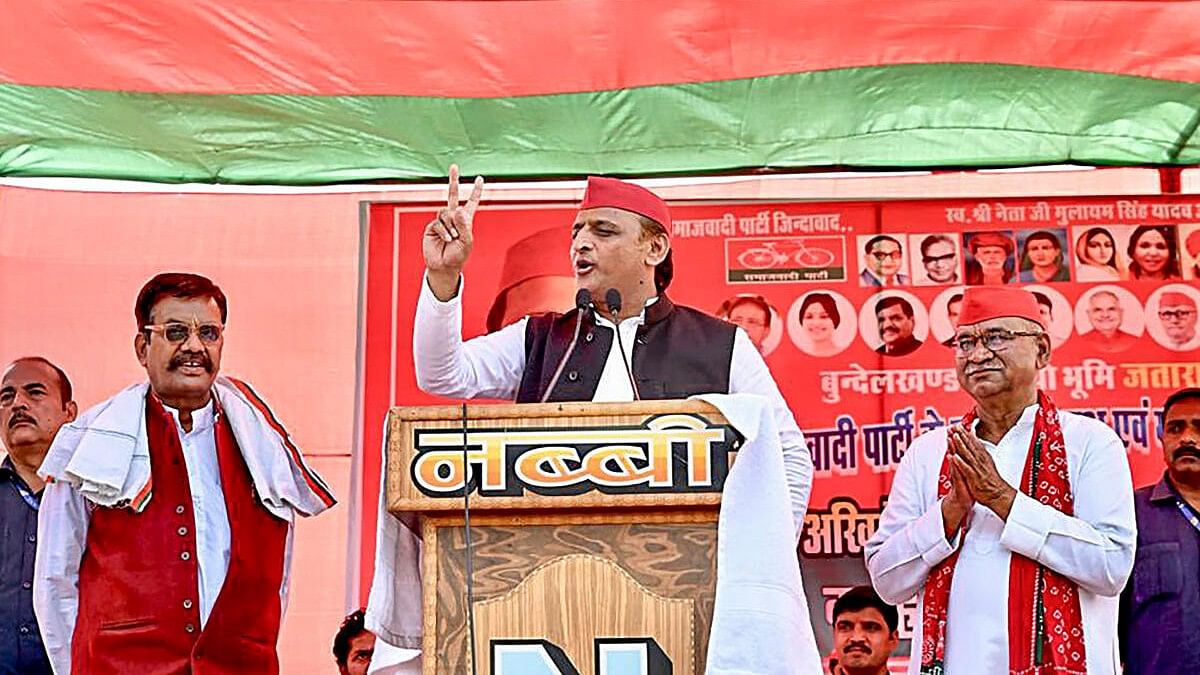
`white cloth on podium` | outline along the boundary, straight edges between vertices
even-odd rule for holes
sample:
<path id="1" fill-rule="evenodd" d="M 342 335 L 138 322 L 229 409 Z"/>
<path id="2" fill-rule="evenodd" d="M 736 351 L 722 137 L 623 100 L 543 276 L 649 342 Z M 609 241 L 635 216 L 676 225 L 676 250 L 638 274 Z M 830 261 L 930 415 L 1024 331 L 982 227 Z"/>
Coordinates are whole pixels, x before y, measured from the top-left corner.
<path id="1" fill-rule="evenodd" d="M 797 556 L 793 509 L 785 476 L 782 449 L 772 410 L 762 397 L 750 394 L 711 395 L 696 397 L 715 406 L 745 439 L 724 485 L 718 525 L 717 576 L 713 620 L 708 643 L 707 670 L 708 675 L 818 675 L 823 672 L 810 617 Z"/>
<path id="2" fill-rule="evenodd" d="M 421 577 L 421 560 L 422 542 L 416 531 L 417 525 L 415 517 L 400 519 L 387 510 L 386 479 L 388 472 L 388 425 L 385 418 L 384 426 L 378 507 L 374 573 L 365 614 L 365 625 L 377 638 L 376 648 L 368 673 L 372 675 L 419 675 L 421 668 L 420 652 L 422 641 L 423 611 Z"/>

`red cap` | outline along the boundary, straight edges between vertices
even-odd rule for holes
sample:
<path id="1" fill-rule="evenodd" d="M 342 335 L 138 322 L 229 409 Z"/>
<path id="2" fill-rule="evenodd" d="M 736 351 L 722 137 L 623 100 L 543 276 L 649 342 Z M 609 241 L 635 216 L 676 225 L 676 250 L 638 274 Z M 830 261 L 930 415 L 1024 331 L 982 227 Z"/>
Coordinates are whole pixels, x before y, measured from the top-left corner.
<path id="1" fill-rule="evenodd" d="M 993 319 L 1007 317 L 1022 318 L 1035 322 L 1045 330 L 1047 328 L 1041 315 L 1035 295 L 1027 290 L 1000 286 L 973 286 L 965 290 L 958 320 L 958 326 L 966 326 Z"/>
<path id="2" fill-rule="evenodd" d="M 487 318 L 487 326 L 489 333 L 498 330 L 504 313 L 504 300 L 508 290 L 520 283 L 537 277 L 574 277 L 568 253 L 570 245 L 570 231 L 559 226 L 531 234 L 510 246 L 506 252 L 498 291 Z"/>
<path id="3" fill-rule="evenodd" d="M 643 187 L 616 179 L 604 177 L 589 176 L 586 191 L 579 210 L 604 207 L 618 208 L 638 214 L 654 220 L 670 232 L 672 223 L 670 213 L 666 203 L 654 193 Z"/>
<path id="4" fill-rule="evenodd" d="M 970 240 L 968 247 L 972 254 L 975 254 L 979 248 L 989 246 L 1003 247 L 1007 254 L 1010 255 L 1015 251 L 1015 245 L 1010 237 L 996 232 L 981 232 L 974 235 Z"/>
<path id="5" fill-rule="evenodd" d="M 1195 307 L 1195 302 L 1191 297 L 1184 293 L 1175 291 L 1166 291 L 1160 297 L 1159 306 L 1176 306 L 1183 305 Z"/>
<path id="6" fill-rule="evenodd" d="M 1200 257 L 1200 229 L 1197 229 L 1190 232 L 1185 241 L 1185 249 L 1194 257 Z"/>

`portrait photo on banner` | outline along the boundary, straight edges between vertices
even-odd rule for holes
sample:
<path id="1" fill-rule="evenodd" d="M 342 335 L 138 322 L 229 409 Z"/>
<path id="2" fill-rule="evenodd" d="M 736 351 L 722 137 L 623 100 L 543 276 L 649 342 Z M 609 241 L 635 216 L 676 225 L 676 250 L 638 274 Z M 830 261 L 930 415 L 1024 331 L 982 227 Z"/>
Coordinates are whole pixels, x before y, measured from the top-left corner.
<path id="1" fill-rule="evenodd" d="M 1200 337 L 1197 333 L 1197 312 L 1200 307 L 1200 292 L 1193 286 L 1182 283 L 1175 283 L 1162 286 L 1153 292 L 1147 300 L 1145 313 L 1147 331 L 1158 344 L 1173 351 L 1189 351 L 1200 348 Z"/>
<path id="2" fill-rule="evenodd" d="M 1022 287 L 1034 294 L 1038 304 L 1040 313 L 1047 326 L 1047 331 L 1050 336 L 1053 348 L 1058 348 L 1071 336 L 1074 326 L 1073 306 L 1061 292 L 1052 286 L 1036 284 L 1030 284 Z"/>
<path id="3" fill-rule="evenodd" d="M 714 312 L 715 316 L 744 329 L 752 342 L 763 356 L 767 356 L 777 348 L 782 339 L 784 327 L 778 311 L 763 296 L 751 293 L 741 293 L 726 299 Z"/>
<path id="4" fill-rule="evenodd" d="M 913 283 L 919 286 L 945 285 L 962 283 L 962 266 L 963 262 L 961 236 L 958 232 L 934 232 L 908 235 L 908 243 Z"/>
<path id="5" fill-rule="evenodd" d="M 966 249 L 965 278 L 967 285 L 997 285 L 1013 283 L 1017 279 L 1016 260 L 1016 245 L 1011 230 L 996 230 L 994 231 L 973 231 L 964 233 L 964 244 Z"/>
<path id="6" fill-rule="evenodd" d="M 788 311 L 787 320 L 788 333 L 794 345 L 802 352 L 810 356 L 824 357 L 837 355 L 846 349 L 855 339 L 857 326 L 857 313 L 852 303 L 840 293 L 823 289 L 806 293 L 797 298 Z"/>
<path id="7" fill-rule="evenodd" d="M 865 301 L 859 312 L 859 330 L 864 342 L 878 354 L 893 357 L 904 357 L 918 350 L 929 335 L 929 318 L 924 304 L 912 293 L 900 290 L 889 290 L 874 294 Z"/>
<path id="8" fill-rule="evenodd" d="M 1134 294 L 1125 288 L 1114 284 L 1104 284 L 1090 288 L 1081 295 L 1075 306 L 1075 329 L 1090 349 L 1106 354 L 1124 352 L 1139 344 L 1139 339 L 1145 331 L 1145 319 L 1141 303 Z"/>
<path id="9" fill-rule="evenodd" d="M 1037 283 L 1065 282 L 1071 280 L 1069 247 L 1065 228 L 1045 228 L 1019 231 L 1017 235 L 1019 254 L 1019 278 L 1020 282 Z"/>

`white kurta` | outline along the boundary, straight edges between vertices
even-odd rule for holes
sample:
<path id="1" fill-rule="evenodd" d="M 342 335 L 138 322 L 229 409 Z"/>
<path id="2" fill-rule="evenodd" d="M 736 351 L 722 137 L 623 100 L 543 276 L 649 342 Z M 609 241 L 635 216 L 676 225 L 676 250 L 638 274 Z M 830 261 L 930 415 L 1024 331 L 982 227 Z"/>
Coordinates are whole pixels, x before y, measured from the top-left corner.
<path id="1" fill-rule="evenodd" d="M 1078 583 L 1089 674 L 1114 675 L 1120 672 L 1116 633 L 1119 597 L 1132 568 L 1136 535 L 1131 476 L 1124 446 L 1111 428 L 1094 419 L 1060 411 L 1074 501 L 1074 518 L 1019 493 L 1005 522 L 988 508 L 976 504 L 970 515 L 970 527 L 962 539 L 948 606 L 945 670 L 947 675 L 1008 674 L 1008 585 L 1011 553 L 1021 553 Z M 936 484 L 947 445 L 945 427 L 923 434 L 912 443 L 900 465 L 878 529 L 866 546 L 866 560 L 872 583 L 883 599 L 896 605 L 922 594 L 929 572 L 955 550 L 945 538 Z M 1031 442 L 1037 405 L 1028 407 L 998 445 L 983 441 L 1001 476 L 1013 487 L 1019 484 Z M 919 601 L 909 673 L 919 673 L 923 602 Z"/>
<path id="2" fill-rule="evenodd" d="M 414 362 L 417 382 L 423 391 L 448 397 L 512 399 L 516 397 L 525 367 L 525 332 L 528 319 L 524 318 L 496 332 L 462 341 L 461 283 L 459 294 L 447 302 L 440 302 L 425 282 L 419 296 L 414 328 Z M 770 401 L 779 433 L 797 541 L 802 527 L 813 478 L 813 464 L 806 442 L 762 357 L 744 330 L 738 327 L 729 369 L 729 391 L 704 393 L 746 393 L 762 395 Z M 619 351 L 611 348 L 592 401 L 633 401 L 633 392 Z M 641 315 L 623 320 L 620 325 L 622 346 L 631 365 L 637 329 L 644 323 L 645 311 Z M 612 330 L 613 323 L 598 316 L 598 328 Z"/>

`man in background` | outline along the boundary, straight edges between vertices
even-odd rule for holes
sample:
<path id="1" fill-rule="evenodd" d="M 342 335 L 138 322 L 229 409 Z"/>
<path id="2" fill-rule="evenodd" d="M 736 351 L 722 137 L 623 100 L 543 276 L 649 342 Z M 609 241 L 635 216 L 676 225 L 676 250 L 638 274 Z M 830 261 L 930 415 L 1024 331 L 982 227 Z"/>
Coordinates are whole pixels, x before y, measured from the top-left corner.
<path id="1" fill-rule="evenodd" d="M 1200 635 L 1196 630 L 1196 621 L 1200 616 L 1200 388 L 1178 390 L 1167 398 L 1163 408 L 1162 439 L 1165 473 L 1156 484 L 1140 488 L 1133 493 L 1137 525 L 1137 543 L 1133 571 L 1121 597 L 1119 636 L 1126 675 L 1180 675 L 1200 673 Z"/>
<path id="2" fill-rule="evenodd" d="M 0 436 L 8 453 L 0 465 L 0 575 L 0 642 L 0 675 L 49 675 L 52 671 L 44 649 L 33 607 L 32 597 L 38 516 L 44 484 L 37 471 L 60 427 L 77 416 L 77 405 L 72 399 L 72 386 L 65 372 L 43 357 L 25 357 L 8 364 L 0 381 Z"/>
<path id="3" fill-rule="evenodd" d="M 832 614 L 834 653 L 829 666 L 833 675 L 888 675 L 887 661 L 899 643 L 898 624 L 899 617 L 897 608 L 885 603 L 869 584 L 852 588 L 840 596 L 835 602 Z"/>
<path id="4" fill-rule="evenodd" d="M 376 636 L 365 628 L 364 618 L 365 610 L 358 609 L 345 617 L 335 637 L 332 650 L 340 675 L 366 675 L 374 653 Z"/>

